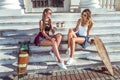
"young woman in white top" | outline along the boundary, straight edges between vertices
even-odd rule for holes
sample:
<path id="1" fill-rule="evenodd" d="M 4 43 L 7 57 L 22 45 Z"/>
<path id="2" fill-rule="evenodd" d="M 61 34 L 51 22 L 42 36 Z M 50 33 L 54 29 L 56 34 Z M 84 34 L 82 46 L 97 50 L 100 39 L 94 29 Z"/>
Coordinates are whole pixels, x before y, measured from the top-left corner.
<path id="1" fill-rule="evenodd" d="M 71 55 L 70 56 L 70 57 L 66 64 L 70 65 L 73 61 L 73 59 L 75 48 L 75 44 L 79 44 L 83 47 L 81 48 L 86 48 L 87 44 L 90 43 L 91 45 L 92 41 L 90 40 L 89 39 L 89 34 L 91 29 L 93 25 L 93 22 L 91 16 L 91 11 L 88 9 L 84 9 L 86 10 L 83 10 L 81 14 L 81 18 L 79 19 L 78 19 L 76 27 L 72 29 L 69 29 L 68 36 L 68 48 L 66 53 Z"/>

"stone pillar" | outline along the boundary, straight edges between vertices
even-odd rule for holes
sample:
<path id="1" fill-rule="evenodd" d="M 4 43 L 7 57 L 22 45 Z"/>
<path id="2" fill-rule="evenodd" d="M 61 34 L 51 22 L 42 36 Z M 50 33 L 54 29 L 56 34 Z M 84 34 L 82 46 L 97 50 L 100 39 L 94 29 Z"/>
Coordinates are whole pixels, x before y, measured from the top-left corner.
<path id="1" fill-rule="evenodd" d="M 100 8 L 99 1 L 97 0 L 80 0 L 80 7 L 83 8 L 81 7 L 86 8 Z"/>
<path id="2" fill-rule="evenodd" d="M 80 11 L 81 11 L 86 8 L 92 9 L 91 10 L 92 12 L 96 11 L 96 8 L 100 8 L 99 1 L 97 0 L 80 0 L 80 4 L 79 5 Z"/>
<path id="3" fill-rule="evenodd" d="M 116 0 L 115 5 L 115 10 L 120 11 L 120 0 Z"/>
<path id="4" fill-rule="evenodd" d="M 24 8 L 24 1 L 23 0 L 19 0 L 20 6 L 23 10 Z"/>
<path id="5" fill-rule="evenodd" d="M 0 9 L 21 9 L 21 8 L 19 0 L 0 0 Z"/>
<path id="6" fill-rule="evenodd" d="M 9 16 L 8 15 L 10 16 L 13 15 L 11 16 L 16 15 L 20 15 L 24 13 L 24 12 L 23 8 L 22 8 L 24 4 L 23 5 L 23 0 L 0 0 L 0 15 L 3 16 L 1 15 L 5 16 Z"/>
<path id="7" fill-rule="evenodd" d="M 69 0 L 71 1 L 70 4 L 70 12 L 78 12 L 79 10 L 79 4 L 80 0 Z"/>

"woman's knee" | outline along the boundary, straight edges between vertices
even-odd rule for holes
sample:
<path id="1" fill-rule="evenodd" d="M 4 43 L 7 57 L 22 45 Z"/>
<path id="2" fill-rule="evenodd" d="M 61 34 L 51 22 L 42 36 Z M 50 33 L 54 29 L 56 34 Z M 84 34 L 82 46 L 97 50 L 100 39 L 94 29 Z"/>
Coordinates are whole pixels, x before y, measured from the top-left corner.
<path id="1" fill-rule="evenodd" d="M 69 30 L 69 33 L 72 33 L 73 31 L 73 29 L 71 27 Z"/>
<path id="2" fill-rule="evenodd" d="M 56 36 L 57 40 L 59 37 L 61 39 L 62 38 L 62 34 L 58 33 Z"/>
<path id="3" fill-rule="evenodd" d="M 74 43 L 75 43 L 75 38 L 71 38 L 71 42 Z"/>
<path id="4" fill-rule="evenodd" d="M 68 35 L 71 36 L 73 33 L 73 29 L 70 28 L 69 31 Z"/>
<path id="5" fill-rule="evenodd" d="M 57 46 L 57 42 L 55 40 L 53 43 L 52 41 L 52 46 Z"/>

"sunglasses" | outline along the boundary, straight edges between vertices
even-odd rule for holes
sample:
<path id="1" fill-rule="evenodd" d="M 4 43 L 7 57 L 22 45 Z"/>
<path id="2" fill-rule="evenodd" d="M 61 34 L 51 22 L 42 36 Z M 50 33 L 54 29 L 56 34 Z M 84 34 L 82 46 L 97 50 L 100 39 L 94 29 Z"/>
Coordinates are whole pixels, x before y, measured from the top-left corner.
<path id="1" fill-rule="evenodd" d="M 48 12 L 48 14 L 52 15 L 52 12 Z"/>
<path id="2" fill-rule="evenodd" d="M 86 17 L 87 15 L 86 14 L 82 14 L 82 16 Z"/>

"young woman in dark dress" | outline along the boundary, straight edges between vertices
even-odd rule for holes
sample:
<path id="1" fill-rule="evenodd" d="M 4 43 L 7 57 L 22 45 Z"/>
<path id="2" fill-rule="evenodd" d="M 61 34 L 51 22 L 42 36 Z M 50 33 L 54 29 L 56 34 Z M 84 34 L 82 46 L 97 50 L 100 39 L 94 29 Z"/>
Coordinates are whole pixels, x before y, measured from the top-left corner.
<path id="1" fill-rule="evenodd" d="M 52 12 L 51 9 L 47 8 L 43 11 L 42 18 L 39 23 L 39 27 L 40 31 L 38 35 L 39 35 L 39 37 L 35 39 L 34 43 L 36 44 L 34 45 L 45 46 L 52 46 L 52 51 L 51 49 L 50 53 L 53 58 L 57 59 L 58 63 L 57 62 L 58 66 L 59 66 L 64 69 L 68 69 L 67 68 L 65 65 L 63 60 L 61 59 L 60 54 L 58 48 L 60 44 L 62 37 L 62 35 L 58 33 L 59 34 L 54 35 L 51 36 L 49 33 L 50 31 L 54 34 L 54 30 L 52 28 L 52 23 L 51 16 Z"/>

